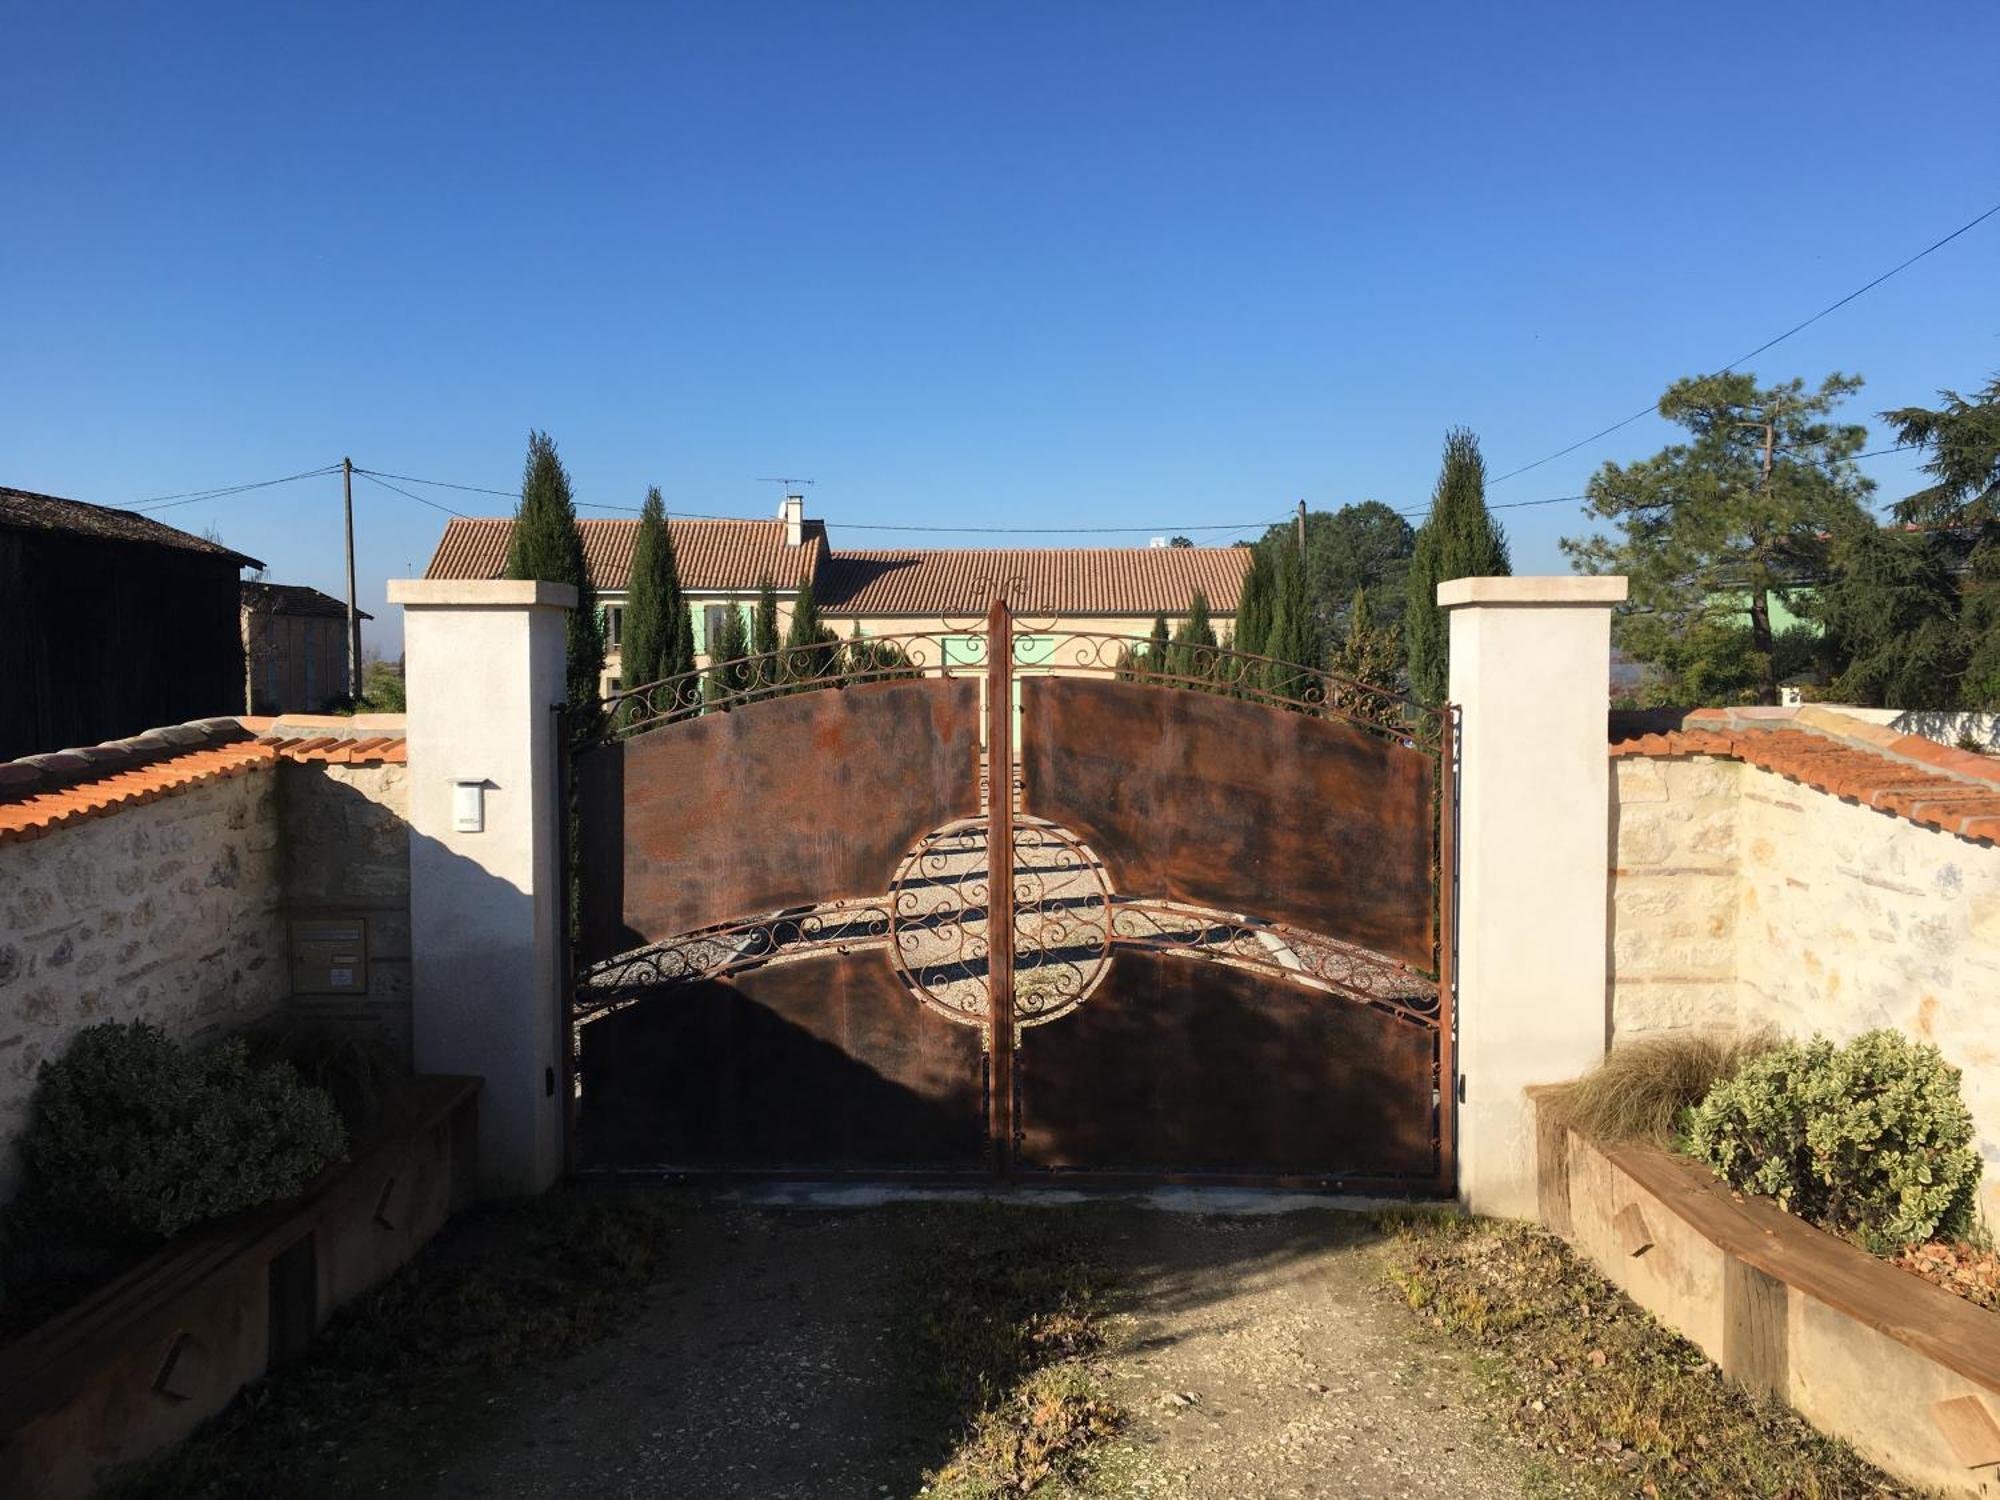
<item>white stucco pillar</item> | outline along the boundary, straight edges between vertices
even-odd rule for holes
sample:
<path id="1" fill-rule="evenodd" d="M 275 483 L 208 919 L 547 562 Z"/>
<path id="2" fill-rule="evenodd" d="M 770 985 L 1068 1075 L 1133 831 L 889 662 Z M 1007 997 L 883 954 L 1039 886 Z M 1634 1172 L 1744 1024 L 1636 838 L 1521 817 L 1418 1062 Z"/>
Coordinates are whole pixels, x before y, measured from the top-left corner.
<path id="1" fill-rule="evenodd" d="M 1437 598 L 1449 617 L 1450 699 L 1461 708 L 1458 939 L 1459 1070 L 1464 1095 L 1459 1118 L 1459 1196 L 1474 1213 L 1523 1217 L 1536 1214 L 1534 1150 L 1525 1115 L 1524 1088 L 1571 1079 L 1602 1057 L 1605 1039 L 1609 763 L 1607 741 L 1611 610 L 1628 592 L 1623 577 L 1464 578 L 1439 585 Z"/>
<path id="2" fill-rule="evenodd" d="M 477 1075 L 485 1080 L 478 1107 L 480 1184 L 488 1194 L 535 1193 L 553 1183 L 562 1167 L 559 936 L 564 907 L 558 861 L 556 705 L 565 697 L 565 630 L 577 593 L 568 585 L 527 581 L 390 581 L 388 600 L 404 607 L 411 843 L 414 1062 L 423 1071 Z"/>

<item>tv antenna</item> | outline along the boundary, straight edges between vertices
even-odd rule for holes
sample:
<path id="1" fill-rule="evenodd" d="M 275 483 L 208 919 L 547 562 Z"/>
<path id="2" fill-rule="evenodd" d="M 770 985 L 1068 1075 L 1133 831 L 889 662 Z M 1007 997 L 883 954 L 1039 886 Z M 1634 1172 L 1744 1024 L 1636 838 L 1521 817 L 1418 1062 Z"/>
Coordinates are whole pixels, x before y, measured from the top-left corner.
<path id="1" fill-rule="evenodd" d="M 793 492 L 797 486 L 814 486 L 815 480 L 811 478 L 795 478 L 779 476 L 759 476 L 754 482 L 779 484 L 786 487 L 787 493 Z"/>

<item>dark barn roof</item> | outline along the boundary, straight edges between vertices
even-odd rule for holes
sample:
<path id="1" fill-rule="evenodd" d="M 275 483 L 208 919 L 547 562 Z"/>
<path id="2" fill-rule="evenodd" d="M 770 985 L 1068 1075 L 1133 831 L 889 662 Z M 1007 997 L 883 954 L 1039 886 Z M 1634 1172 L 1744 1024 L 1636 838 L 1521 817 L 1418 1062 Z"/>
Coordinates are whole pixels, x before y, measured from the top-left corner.
<path id="1" fill-rule="evenodd" d="M 250 580 L 241 585 L 242 606 L 253 612 L 312 617 L 345 618 L 346 606 L 344 602 L 310 586 L 277 584 Z M 367 611 L 357 610 L 358 618 L 366 620 L 374 618 Z"/>
<path id="2" fill-rule="evenodd" d="M 0 487 L 0 527 L 159 547 L 230 559 L 238 566 L 261 567 L 261 562 L 207 539 L 177 529 L 131 511 L 116 509 L 14 488 Z"/>

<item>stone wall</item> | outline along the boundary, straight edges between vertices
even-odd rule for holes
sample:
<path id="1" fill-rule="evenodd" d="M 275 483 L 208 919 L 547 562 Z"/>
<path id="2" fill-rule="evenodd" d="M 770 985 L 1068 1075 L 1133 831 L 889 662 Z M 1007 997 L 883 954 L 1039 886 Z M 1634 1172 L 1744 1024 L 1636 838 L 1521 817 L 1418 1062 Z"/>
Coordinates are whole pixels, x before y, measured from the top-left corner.
<path id="1" fill-rule="evenodd" d="M 1840 1040 L 1875 1027 L 1892 1027 L 1936 1044 L 1961 1071 L 1987 1165 L 1984 1193 L 1989 1219 L 2000 1219 L 2000 848 L 1844 800 L 1756 766 L 1704 756 L 1625 756 L 1614 760 L 1607 1026 L 1611 1040 L 1678 1028 L 1773 1026 L 1792 1038 L 1820 1032 Z"/>
<path id="2" fill-rule="evenodd" d="M 0 844 L 0 1143 L 10 1144 L 25 1121 L 40 1062 L 60 1056 L 77 1031 L 98 1021 L 146 1019 L 179 1038 L 202 1041 L 218 1037 L 276 1010 L 288 994 L 277 779 L 267 764 L 200 783 L 171 796 L 113 810 L 29 840 Z M 11 1149 L 0 1149 L 0 1201 L 11 1194 L 18 1170 Z"/>
<path id="3" fill-rule="evenodd" d="M 283 762 L 279 768 L 285 911 L 295 935 L 300 923 L 352 919 L 366 923 L 366 982 L 351 992 L 308 993 L 309 979 L 293 995 L 294 1012 L 380 1032 L 407 1062 L 410 1052 L 411 959 L 407 766 L 400 763 L 345 764 L 322 761 Z"/>
<path id="4" fill-rule="evenodd" d="M 60 1056 L 80 1029 L 105 1020 L 149 1020 L 180 1040 L 202 1045 L 280 1015 L 328 1020 L 382 1035 L 407 1063 L 410 1053 L 411 958 L 406 768 L 398 719 L 360 730 L 394 729 L 365 742 L 335 735 L 230 744 L 14 805 L 0 848 L 0 1202 L 11 1196 L 19 1175 L 11 1144 L 27 1121 L 40 1063 Z M 349 987 L 315 982 L 305 937 L 312 922 L 365 930 L 365 965 Z"/>

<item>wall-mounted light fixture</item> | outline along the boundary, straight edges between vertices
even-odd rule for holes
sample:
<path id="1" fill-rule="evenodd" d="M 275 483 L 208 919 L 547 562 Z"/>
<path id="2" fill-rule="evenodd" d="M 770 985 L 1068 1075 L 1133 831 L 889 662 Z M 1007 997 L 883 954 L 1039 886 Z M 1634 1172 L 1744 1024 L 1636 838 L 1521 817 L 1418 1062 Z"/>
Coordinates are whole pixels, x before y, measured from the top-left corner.
<path id="1" fill-rule="evenodd" d="M 491 784 L 484 778 L 454 779 L 453 826 L 456 832 L 482 832 L 484 828 L 484 791 Z"/>

